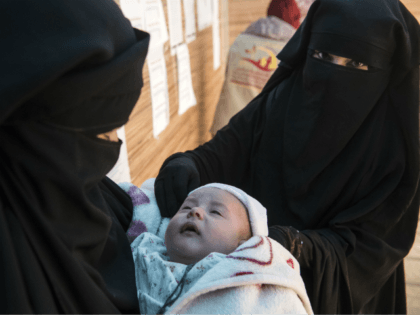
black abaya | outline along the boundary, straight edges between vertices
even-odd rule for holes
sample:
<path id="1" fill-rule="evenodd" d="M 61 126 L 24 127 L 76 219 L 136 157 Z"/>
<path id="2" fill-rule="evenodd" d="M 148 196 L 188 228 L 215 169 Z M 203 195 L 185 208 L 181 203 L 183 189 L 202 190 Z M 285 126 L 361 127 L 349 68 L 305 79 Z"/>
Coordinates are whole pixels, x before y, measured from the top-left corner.
<path id="1" fill-rule="evenodd" d="M 240 112 L 210 141 L 194 150 L 176 154 L 165 161 L 161 170 L 171 161 L 180 157 L 192 159 L 198 169 L 201 186 L 210 182 L 221 182 L 239 187 L 257 199 L 267 208 L 270 236 L 280 242 L 296 256 L 301 265 L 302 274 L 315 313 L 406 313 L 403 259 L 408 253 L 414 241 L 419 211 L 419 152 L 418 135 L 420 28 L 416 20 L 398 0 L 318 0 L 312 6 L 305 21 L 278 56 L 282 62 L 259 96 Z M 340 66 L 312 57 L 315 49 L 365 63 L 371 66 L 367 71 Z"/>
<path id="2" fill-rule="evenodd" d="M 121 142 L 111 142 L 97 138 L 98 134 L 112 130 L 126 123 L 139 95 L 143 83 L 141 75 L 149 40 L 149 34 L 134 29 L 112 0 L 32 1 L 5 0 L 0 3 L 0 24 L 2 49 L 0 53 L 0 245 L 1 250 L 0 283 L 0 313 L 139 313 L 135 281 L 134 265 L 128 241 L 125 233 L 131 220 L 133 208 L 130 197 L 105 176 L 117 161 Z"/>

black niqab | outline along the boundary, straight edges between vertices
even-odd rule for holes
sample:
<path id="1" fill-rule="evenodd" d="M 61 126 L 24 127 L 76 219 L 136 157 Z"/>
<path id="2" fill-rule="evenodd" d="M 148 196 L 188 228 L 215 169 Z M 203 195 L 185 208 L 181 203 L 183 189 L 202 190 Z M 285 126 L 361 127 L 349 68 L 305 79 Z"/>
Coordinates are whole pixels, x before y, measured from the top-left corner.
<path id="1" fill-rule="evenodd" d="M 0 94 L 0 223 L 1 257 L 0 308 L 2 313 L 139 313 L 135 281 L 134 265 L 128 241 L 125 234 L 132 217 L 132 200 L 114 183 L 105 177 L 118 158 L 121 142 L 111 142 L 96 138 L 97 134 L 109 131 L 126 123 L 139 96 L 142 85 L 141 75 L 149 40 L 148 34 L 134 29 L 112 0 L 91 1 L 81 0 L 70 1 L 7 1 L 0 3 L 1 49 Z"/>
<path id="2" fill-rule="evenodd" d="M 406 313 L 403 259 L 408 253 L 414 241 L 418 217 L 419 201 L 418 185 L 419 175 L 418 111 L 419 105 L 419 56 L 420 27 L 416 20 L 398 0 L 318 0 L 312 6 L 305 21 L 278 56 L 282 63 L 260 94 L 208 143 L 183 155 L 193 159 L 199 170 L 202 185 L 211 182 L 222 182 L 240 187 L 257 199 L 267 208 L 270 230 L 270 235 L 293 252 L 294 248 L 282 235 L 291 234 L 299 238 L 299 259 L 303 276 L 315 313 Z M 372 65 L 368 71 L 340 66 L 313 57 L 313 50 L 323 51 Z M 276 229 L 289 230 L 294 233 L 275 233 Z"/>

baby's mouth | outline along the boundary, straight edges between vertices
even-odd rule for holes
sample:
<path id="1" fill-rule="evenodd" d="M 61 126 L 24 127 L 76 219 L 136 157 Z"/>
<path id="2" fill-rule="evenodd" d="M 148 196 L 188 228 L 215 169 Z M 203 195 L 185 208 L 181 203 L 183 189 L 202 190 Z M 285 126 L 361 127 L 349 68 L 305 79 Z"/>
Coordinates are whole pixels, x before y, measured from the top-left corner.
<path id="1" fill-rule="evenodd" d="M 197 224 L 195 224 L 191 222 L 186 222 L 181 228 L 181 234 L 187 231 L 193 232 L 199 235 L 200 234 L 196 225 Z"/>

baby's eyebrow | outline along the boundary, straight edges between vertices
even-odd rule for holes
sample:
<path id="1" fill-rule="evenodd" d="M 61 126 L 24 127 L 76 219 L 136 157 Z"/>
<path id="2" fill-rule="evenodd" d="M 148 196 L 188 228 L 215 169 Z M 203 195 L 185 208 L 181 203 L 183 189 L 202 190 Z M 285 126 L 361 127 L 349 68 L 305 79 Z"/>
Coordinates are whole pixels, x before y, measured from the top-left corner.
<path id="1" fill-rule="evenodd" d="M 198 200 L 194 197 L 187 197 L 184 202 L 184 203 L 191 202 L 195 204 L 199 203 L 198 202 Z"/>
<path id="2" fill-rule="evenodd" d="M 228 209 L 224 203 L 217 201 L 211 201 L 211 205 L 214 206 L 218 206 L 220 210 L 221 207 L 221 210 L 228 212 Z"/>

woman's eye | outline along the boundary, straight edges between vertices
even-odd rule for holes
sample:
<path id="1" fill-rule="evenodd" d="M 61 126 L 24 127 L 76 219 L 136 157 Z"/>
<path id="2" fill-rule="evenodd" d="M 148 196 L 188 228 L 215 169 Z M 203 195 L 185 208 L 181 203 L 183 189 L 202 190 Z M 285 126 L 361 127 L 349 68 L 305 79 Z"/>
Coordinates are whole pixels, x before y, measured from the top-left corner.
<path id="1" fill-rule="evenodd" d="M 365 68 L 366 66 L 366 70 L 368 66 L 365 64 L 364 63 L 352 60 L 353 61 L 350 61 L 347 65 L 347 66 L 355 68 Z"/>
<path id="2" fill-rule="evenodd" d="M 330 54 L 324 52 L 316 51 L 315 52 L 313 56 L 319 59 L 331 61 L 329 60 L 333 60 L 332 59 L 330 55 Z"/>

